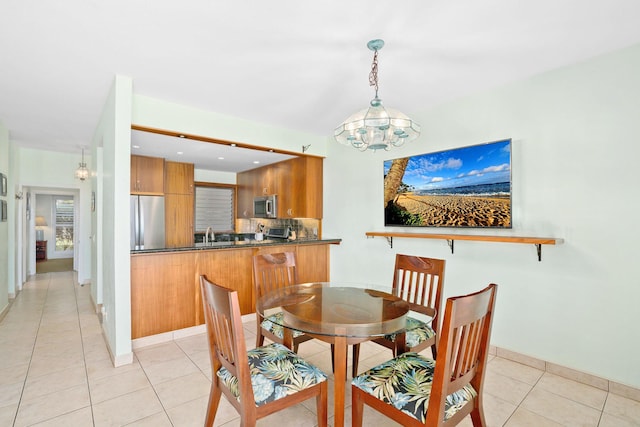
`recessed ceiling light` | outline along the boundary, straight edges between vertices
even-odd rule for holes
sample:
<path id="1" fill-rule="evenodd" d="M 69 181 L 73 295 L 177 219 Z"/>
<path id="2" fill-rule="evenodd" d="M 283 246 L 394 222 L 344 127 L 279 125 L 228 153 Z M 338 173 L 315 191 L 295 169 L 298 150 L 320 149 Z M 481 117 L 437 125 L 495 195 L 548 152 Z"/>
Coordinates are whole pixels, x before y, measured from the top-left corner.
<path id="1" fill-rule="evenodd" d="M 261 162 L 257 160 L 256 160 L 252 162 L 255 164 L 259 164 Z"/>
<path id="2" fill-rule="evenodd" d="M 132 147 L 135 149 L 139 149 L 141 147 L 138 145 L 133 145 Z"/>
<path id="3" fill-rule="evenodd" d="M 218 157 L 219 160 L 224 160 L 224 157 Z"/>
<path id="4" fill-rule="evenodd" d="M 235 147 L 238 145 L 234 143 L 231 143 L 230 145 L 231 147 Z"/>
<path id="5" fill-rule="evenodd" d="M 183 152 L 182 151 L 178 151 L 177 154 L 179 155 L 183 155 Z"/>
<path id="6" fill-rule="evenodd" d="M 185 138 L 187 137 L 183 134 L 179 134 L 178 137 L 181 138 Z"/>

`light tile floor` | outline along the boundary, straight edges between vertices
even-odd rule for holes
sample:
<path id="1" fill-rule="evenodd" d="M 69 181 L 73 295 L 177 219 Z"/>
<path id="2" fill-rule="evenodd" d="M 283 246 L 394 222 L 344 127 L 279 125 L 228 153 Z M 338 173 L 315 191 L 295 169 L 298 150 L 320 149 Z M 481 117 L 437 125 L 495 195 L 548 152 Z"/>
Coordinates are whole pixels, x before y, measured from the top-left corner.
<path id="1" fill-rule="evenodd" d="M 111 364 L 97 317 L 92 310 L 88 286 L 78 287 L 73 272 L 37 274 L 25 286 L 0 324 L 0 426 L 202 426 L 206 408 L 211 375 L 206 337 L 202 334 L 135 351 L 134 364 L 115 368 Z M 494 357 L 489 361 L 485 395 L 485 410 L 489 426 L 592 426 L 609 427 L 640 426 L 640 403 L 611 393 L 498 357 Z M 315 400 L 308 401 L 259 421 L 259 426 L 315 426 Z M 331 371 L 329 346 L 319 341 L 310 341 L 300 345 L 300 354 L 327 372 Z M 366 343 L 361 346 L 361 371 L 390 358 L 390 352 L 374 344 Z M 240 425 L 237 413 L 223 397 L 214 425 L 230 427 Z M 398 426 L 393 422 L 365 407 L 365 425 Z M 255 321 L 243 328 L 249 349 L 255 345 Z M 347 391 L 346 425 L 350 425 L 350 395 Z M 333 406 L 330 402 L 329 415 L 332 423 Z M 472 426 L 470 418 L 461 425 Z"/>

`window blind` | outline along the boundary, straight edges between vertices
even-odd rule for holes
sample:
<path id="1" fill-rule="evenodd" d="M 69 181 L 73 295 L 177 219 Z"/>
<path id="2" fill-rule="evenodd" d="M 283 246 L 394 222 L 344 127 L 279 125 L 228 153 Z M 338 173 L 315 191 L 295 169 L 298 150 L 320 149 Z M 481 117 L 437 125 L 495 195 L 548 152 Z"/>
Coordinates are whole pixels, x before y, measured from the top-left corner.
<path id="1" fill-rule="evenodd" d="M 198 232 L 204 232 L 209 226 L 215 231 L 230 231 L 234 230 L 234 192 L 233 188 L 225 187 L 205 187 L 197 186 L 195 189 L 195 230 Z"/>

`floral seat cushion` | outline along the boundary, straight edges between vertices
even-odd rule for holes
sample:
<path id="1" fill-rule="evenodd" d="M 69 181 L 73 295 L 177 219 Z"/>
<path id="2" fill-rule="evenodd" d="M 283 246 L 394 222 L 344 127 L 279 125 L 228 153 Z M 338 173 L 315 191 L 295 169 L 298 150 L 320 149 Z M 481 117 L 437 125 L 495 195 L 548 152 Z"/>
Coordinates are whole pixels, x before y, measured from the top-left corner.
<path id="1" fill-rule="evenodd" d="M 269 331 L 282 340 L 284 336 L 282 323 L 284 314 L 281 311 L 266 318 L 262 321 L 260 326 L 264 329 Z M 293 338 L 303 335 L 303 332 L 293 330 Z"/>
<path id="2" fill-rule="evenodd" d="M 407 317 L 407 329 L 405 337 L 405 343 L 408 348 L 411 348 L 416 346 L 422 342 L 427 340 L 436 335 L 435 332 L 429 325 L 422 321 L 412 317 Z M 394 334 L 385 335 L 385 339 L 395 342 L 397 334 L 393 333 Z"/>
<path id="3" fill-rule="evenodd" d="M 281 344 L 274 343 L 247 351 L 252 385 L 256 406 L 259 406 L 297 392 L 324 381 L 327 379 L 326 375 L 318 368 L 310 364 Z M 238 401 L 240 394 L 238 386 L 238 379 L 224 367 L 218 370 L 217 375 L 225 386 L 231 391 Z"/>
<path id="4" fill-rule="evenodd" d="M 365 392 L 415 418 L 421 422 L 425 422 L 435 367 L 435 361 L 421 356 L 416 353 L 405 353 L 373 368 L 353 379 L 352 384 Z M 468 385 L 446 397 L 444 421 L 448 419 L 463 407 L 477 395 L 472 386 Z"/>

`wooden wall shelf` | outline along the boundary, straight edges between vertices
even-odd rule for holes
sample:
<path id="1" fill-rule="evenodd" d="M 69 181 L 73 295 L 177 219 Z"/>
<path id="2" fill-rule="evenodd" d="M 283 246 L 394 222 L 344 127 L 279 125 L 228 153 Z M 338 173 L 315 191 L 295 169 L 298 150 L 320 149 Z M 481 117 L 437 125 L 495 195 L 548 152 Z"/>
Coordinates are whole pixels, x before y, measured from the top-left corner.
<path id="1" fill-rule="evenodd" d="M 561 244 L 565 241 L 560 238 L 527 237 L 511 236 L 498 236 L 476 235 L 454 234 L 415 233 L 391 232 L 365 232 L 367 238 L 380 237 L 385 237 L 389 243 L 390 247 L 393 247 L 393 237 L 404 238 L 411 238 L 434 239 L 446 240 L 451 250 L 452 254 L 454 253 L 454 240 L 486 241 L 493 242 L 535 244 L 537 251 L 538 261 L 541 261 L 541 245 L 545 244 L 550 245 L 556 245 Z"/>

